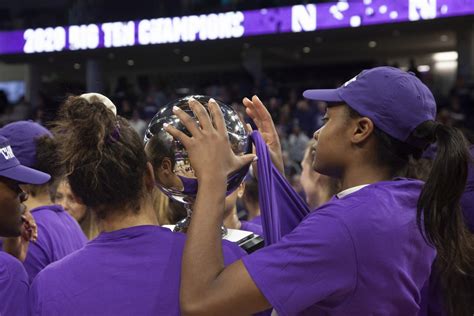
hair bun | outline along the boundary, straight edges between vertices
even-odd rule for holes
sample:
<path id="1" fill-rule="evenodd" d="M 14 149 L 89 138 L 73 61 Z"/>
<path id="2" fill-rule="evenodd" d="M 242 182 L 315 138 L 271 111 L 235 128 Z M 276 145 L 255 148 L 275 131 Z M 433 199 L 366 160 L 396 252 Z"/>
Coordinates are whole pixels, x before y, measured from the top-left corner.
<path id="1" fill-rule="evenodd" d="M 80 97 L 85 99 L 91 104 L 97 101 L 98 101 L 102 103 L 110 110 L 115 114 L 113 115 L 117 115 L 117 112 L 116 107 L 112 101 L 107 97 L 103 95 L 98 93 L 93 92 L 91 93 L 86 93 L 79 96 Z"/>

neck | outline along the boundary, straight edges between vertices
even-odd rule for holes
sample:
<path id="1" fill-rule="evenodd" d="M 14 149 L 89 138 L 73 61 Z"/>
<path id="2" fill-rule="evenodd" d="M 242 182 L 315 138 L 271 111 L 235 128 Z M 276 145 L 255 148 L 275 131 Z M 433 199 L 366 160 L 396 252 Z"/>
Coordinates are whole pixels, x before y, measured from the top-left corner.
<path id="1" fill-rule="evenodd" d="M 362 164 L 357 162 L 345 170 L 341 180 L 341 187 L 340 191 L 357 186 L 366 184 L 370 184 L 382 181 L 386 181 L 392 179 L 392 177 L 389 168 L 383 167 L 374 168 L 373 165 Z"/>
<path id="2" fill-rule="evenodd" d="M 31 210 L 38 207 L 53 204 L 49 195 L 50 194 L 41 194 L 39 195 L 34 196 L 36 197 L 29 196 L 28 201 L 27 199 L 24 203 L 28 210 Z"/>
<path id="3" fill-rule="evenodd" d="M 159 224 L 152 205 L 149 203 L 144 204 L 137 213 L 130 209 L 117 210 L 117 214 L 110 214 L 104 219 L 100 221 L 100 225 L 101 231 L 109 232 L 117 230 L 136 226 L 149 225 L 154 225 L 158 226 Z"/>
<path id="4" fill-rule="evenodd" d="M 312 209 L 319 207 L 319 202 L 321 199 L 320 195 L 321 195 L 320 191 L 317 191 L 313 192 L 308 192 L 306 197 L 306 201 L 309 207 Z"/>
<path id="5" fill-rule="evenodd" d="M 237 209 L 235 206 L 233 209 L 225 219 L 224 218 L 223 224 L 226 228 L 235 229 L 240 229 L 241 225 L 241 223 L 238 218 L 237 213 Z"/>
<path id="6" fill-rule="evenodd" d="M 247 205 L 248 217 L 248 221 L 250 221 L 256 217 L 260 215 L 260 209 L 258 204 L 252 204 L 254 203 Z"/>

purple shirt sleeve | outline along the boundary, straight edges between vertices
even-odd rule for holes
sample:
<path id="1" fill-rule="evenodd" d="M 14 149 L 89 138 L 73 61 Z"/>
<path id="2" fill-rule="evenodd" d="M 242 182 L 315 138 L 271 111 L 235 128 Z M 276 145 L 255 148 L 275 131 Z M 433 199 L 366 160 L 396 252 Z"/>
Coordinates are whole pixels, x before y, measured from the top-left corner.
<path id="1" fill-rule="evenodd" d="M 318 212 L 310 215 L 293 231 L 282 238 L 280 242 L 264 248 L 251 255 L 242 258 L 244 264 L 252 279 L 270 303 L 277 311 L 279 316 L 294 315 L 303 311 L 315 305 L 323 309 L 338 305 L 351 296 L 355 290 L 357 277 L 357 262 L 353 243 L 347 227 L 340 220 L 325 212 Z"/>
<path id="2" fill-rule="evenodd" d="M 28 292 L 29 288 L 28 277 L 24 268 L 20 261 L 6 253 L 0 251 L 0 315 L 17 315 L 19 316 L 28 315 Z"/>
<path id="3" fill-rule="evenodd" d="M 251 221 L 241 221 L 241 230 L 252 232 L 260 236 L 263 236 L 263 232 L 262 225 L 260 224 L 255 223 Z"/>
<path id="4" fill-rule="evenodd" d="M 284 236 L 293 230 L 310 211 L 307 205 L 275 167 L 271 161 L 270 154 L 266 145 L 259 132 L 255 131 L 251 135 L 253 141 L 255 145 L 258 158 L 257 164 L 258 168 L 258 178 L 259 200 L 261 211 L 263 233 L 266 245 L 270 245 L 278 241 Z"/>

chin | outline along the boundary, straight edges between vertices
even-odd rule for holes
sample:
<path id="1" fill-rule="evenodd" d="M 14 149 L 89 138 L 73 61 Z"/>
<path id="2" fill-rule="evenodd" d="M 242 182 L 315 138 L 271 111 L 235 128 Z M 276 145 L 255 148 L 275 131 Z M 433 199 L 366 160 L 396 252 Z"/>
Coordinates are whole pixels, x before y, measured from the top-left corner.
<path id="1" fill-rule="evenodd" d="M 19 237 L 21 234 L 21 226 L 15 228 L 9 227 L 1 227 L 0 230 L 0 236 L 3 237 Z"/>
<path id="2" fill-rule="evenodd" d="M 314 161 L 312 165 L 312 170 L 316 172 L 321 174 L 325 174 L 325 170 L 326 168 L 316 161 Z"/>
<path id="3" fill-rule="evenodd" d="M 332 178 L 339 178 L 341 173 L 339 168 L 332 167 L 328 166 L 324 166 L 320 164 L 316 163 L 314 163 L 313 166 L 313 170 L 318 173 Z"/>

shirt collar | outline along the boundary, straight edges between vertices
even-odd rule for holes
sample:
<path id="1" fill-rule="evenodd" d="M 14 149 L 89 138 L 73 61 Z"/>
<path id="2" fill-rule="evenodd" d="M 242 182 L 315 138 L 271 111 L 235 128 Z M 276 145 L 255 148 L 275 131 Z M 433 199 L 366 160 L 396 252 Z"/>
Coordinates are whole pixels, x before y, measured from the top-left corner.
<path id="1" fill-rule="evenodd" d="M 336 195 L 339 199 L 351 194 L 358 191 L 363 188 L 369 185 L 370 184 L 365 184 L 361 185 L 349 188 L 340 192 L 337 194 Z"/>

